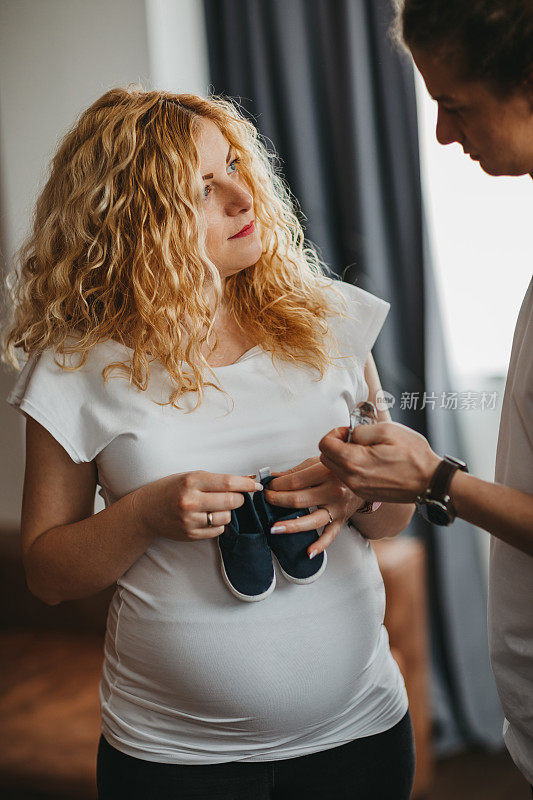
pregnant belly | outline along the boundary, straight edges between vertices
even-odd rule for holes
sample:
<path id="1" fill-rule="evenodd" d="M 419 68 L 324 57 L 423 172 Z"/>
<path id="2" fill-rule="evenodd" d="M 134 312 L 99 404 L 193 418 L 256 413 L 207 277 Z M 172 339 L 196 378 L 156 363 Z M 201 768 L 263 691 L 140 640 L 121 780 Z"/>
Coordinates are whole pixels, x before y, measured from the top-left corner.
<path id="1" fill-rule="evenodd" d="M 123 576 L 109 612 L 103 680 L 103 697 L 118 721 L 130 724 L 139 719 L 155 736 L 164 728 L 174 732 L 179 728 L 187 739 L 211 729 L 239 737 L 246 732 L 252 741 L 270 733 L 290 736 L 296 731 L 314 729 L 357 706 L 373 678 L 372 663 L 383 648 L 382 627 L 385 603 L 384 585 L 371 546 L 358 535 L 340 533 L 328 549 L 328 566 L 319 580 L 305 587 L 289 583 L 279 574 L 274 594 L 260 603 L 242 603 L 231 596 L 221 579 L 216 548 L 162 542 Z"/>
<path id="2" fill-rule="evenodd" d="M 381 632 L 382 599 L 380 592 L 366 592 L 364 597 L 355 585 L 343 605 L 312 603 L 304 613 L 285 610 L 285 617 L 233 623 L 155 621 L 121 616 L 116 655 L 106 646 L 106 671 L 113 673 L 113 690 L 124 704 L 144 705 L 150 716 L 161 714 L 171 726 L 180 722 L 188 726 L 224 726 L 226 732 L 281 735 L 315 727 L 344 713 L 357 702 L 368 683 L 365 673 L 375 656 Z M 293 587 L 300 593 L 312 587 Z"/>

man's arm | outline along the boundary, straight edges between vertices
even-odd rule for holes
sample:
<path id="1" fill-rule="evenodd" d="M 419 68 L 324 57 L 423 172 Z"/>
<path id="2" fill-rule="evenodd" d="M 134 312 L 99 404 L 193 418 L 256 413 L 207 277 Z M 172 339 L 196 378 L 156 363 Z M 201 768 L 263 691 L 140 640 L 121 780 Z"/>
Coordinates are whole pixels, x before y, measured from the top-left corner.
<path id="1" fill-rule="evenodd" d="M 449 491 L 452 503 L 459 517 L 485 530 L 505 542 L 517 548 L 528 555 L 533 556 L 533 495 L 499 484 L 487 482 L 457 469 L 451 480 Z"/>
<path id="2" fill-rule="evenodd" d="M 379 500 L 391 503 L 410 503 L 426 490 L 441 459 L 431 448 L 427 440 L 419 433 L 400 423 L 383 420 L 378 425 L 356 426 L 352 443 L 345 443 L 347 428 L 339 428 L 329 432 L 319 443 L 321 462 L 333 472 L 357 495 L 365 499 Z M 527 554 L 533 556 L 533 495 L 500 484 L 490 483 L 457 469 L 452 478 L 449 489 L 452 502 L 458 516 L 490 533 Z M 358 515 L 354 514 L 354 523 Z"/>

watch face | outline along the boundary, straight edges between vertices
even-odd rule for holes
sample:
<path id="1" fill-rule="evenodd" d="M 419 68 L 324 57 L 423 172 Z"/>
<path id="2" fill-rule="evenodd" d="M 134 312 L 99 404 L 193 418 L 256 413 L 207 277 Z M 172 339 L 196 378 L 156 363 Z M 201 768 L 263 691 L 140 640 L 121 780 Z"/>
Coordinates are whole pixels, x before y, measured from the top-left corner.
<path id="1" fill-rule="evenodd" d="M 437 501 L 427 501 L 427 519 L 434 524 L 445 526 L 449 525 L 452 521 L 449 513 L 444 505 Z"/>

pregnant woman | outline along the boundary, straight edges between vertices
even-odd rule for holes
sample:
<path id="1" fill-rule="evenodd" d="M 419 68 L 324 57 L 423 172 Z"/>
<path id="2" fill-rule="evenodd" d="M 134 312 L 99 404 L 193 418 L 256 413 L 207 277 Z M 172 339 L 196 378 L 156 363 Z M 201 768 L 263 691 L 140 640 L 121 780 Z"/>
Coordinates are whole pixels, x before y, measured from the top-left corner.
<path id="1" fill-rule="evenodd" d="M 26 467 L 21 527 L 24 565 L 30 590 L 49 605 L 87 596 L 117 584 L 108 614 L 100 693 L 102 725 L 97 764 L 99 800 L 126 798 L 261 800 L 268 798 L 408 799 L 415 759 L 405 684 L 390 651 L 384 622 L 384 586 L 369 539 L 395 535 L 406 527 L 414 511 L 412 504 L 383 503 L 377 510 L 346 488 L 319 460 L 318 442 L 332 428 L 348 424 L 350 412 L 363 400 L 375 400 L 381 384 L 370 352 L 390 305 L 357 287 L 332 279 L 312 247 L 307 247 L 290 196 L 254 126 L 229 99 L 130 89 L 111 89 L 85 111 L 61 143 L 36 206 L 33 231 L 19 254 L 20 268 L 9 281 L 13 315 L 4 333 L 4 359 L 17 367 L 16 347 L 28 356 L 7 401 L 26 416 Z M 287 533 L 316 530 L 322 535 L 307 551 L 328 552 L 327 566 L 319 580 L 302 586 L 287 580 L 277 567 L 276 589 L 262 602 L 241 602 L 223 583 L 217 540 L 249 494 L 260 490 L 271 505 L 308 511 L 284 524 Z M 264 487 L 252 478 L 265 466 L 276 476 Z M 106 507 L 94 515 L 94 496 L 97 485 Z"/>

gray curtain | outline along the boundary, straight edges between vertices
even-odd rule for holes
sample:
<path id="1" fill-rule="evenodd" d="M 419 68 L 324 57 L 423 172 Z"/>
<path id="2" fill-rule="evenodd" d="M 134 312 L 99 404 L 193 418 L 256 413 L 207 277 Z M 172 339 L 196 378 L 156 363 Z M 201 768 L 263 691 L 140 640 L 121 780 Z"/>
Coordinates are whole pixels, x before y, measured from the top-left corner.
<path id="1" fill-rule="evenodd" d="M 204 0 L 212 91 L 236 99 L 281 160 L 283 174 L 300 207 L 299 214 L 308 238 L 337 275 L 391 302 L 391 310 L 374 352 L 383 387 L 397 398 L 391 416 L 428 436 L 436 452 L 466 458 L 455 421 L 449 411 L 402 407 L 402 393 L 450 391 L 441 326 L 422 209 L 414 80 L 409 59 L 395 52 L 387 35 L 393 14 L 388 0 Z M 432 704 L 436 749 L 442 754 L 466 743 L 501 746 L 502 717 L 488 661 L 485 588 L 475 530 L 462 520 L 443 530 L 430 525 L 416 514 L 406 534 L 420 537 L 426 544 L 432 672 Z"/>

